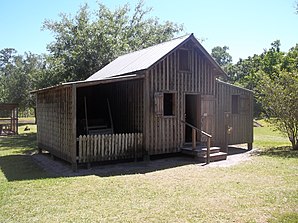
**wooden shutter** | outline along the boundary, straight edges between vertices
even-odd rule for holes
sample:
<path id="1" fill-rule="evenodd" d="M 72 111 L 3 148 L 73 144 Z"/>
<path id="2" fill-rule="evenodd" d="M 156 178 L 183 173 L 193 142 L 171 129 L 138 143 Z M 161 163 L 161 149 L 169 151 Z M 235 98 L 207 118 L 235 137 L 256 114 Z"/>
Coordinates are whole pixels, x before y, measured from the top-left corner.
<path id="1" fill-rule="evenodd" d="M 163 93 L 159 92 L 156 92 L 154 95 L 155 110 L 155 114 L 158 116 L 162 116 L 163 114 Z"/>
<path id="2" fill-rule="evenodd" d="M 245 114 L 249 113 L 250 109 L 248 108 L 250 108 L 250 104 L 249 97 L 248 95 L 241 95 L 240 98 L 240 112 L 241 114 Z"/>

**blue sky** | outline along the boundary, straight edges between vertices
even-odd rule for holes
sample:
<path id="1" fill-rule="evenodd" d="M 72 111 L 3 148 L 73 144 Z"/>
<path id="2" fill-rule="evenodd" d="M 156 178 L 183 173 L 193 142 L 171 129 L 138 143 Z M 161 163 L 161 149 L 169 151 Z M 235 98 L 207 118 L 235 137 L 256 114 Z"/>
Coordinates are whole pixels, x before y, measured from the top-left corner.
<path id="1" fill-rule="evenodd" d="M 262 52 L 264 48 L 270 48 L 270 44 L 277 39 L 281 40 L 282 50 L 286 51 L 298 42 L 298 16 L 295 12 L 294 7 L 296 0 L 185 0 L 181 1 L 167 0 L 145 0 L 145 6 L 153 8 L 151 16 L 160 18 L 160 22 L 168 20 L 184 25 L 186 33 L 194 33 L 198 39 L 205 39 L 203 45 L 209 53 L 213 47 L 226 45 L 230 48 L 229 52 L 233 58 L 233 62 L 237 62 L 239 58 L 246 58 L 256 53 L 258 54 Z M 95 9 L 97 5 L 96 0 L 0 0 L 1 11 L 0 16 L 1 25 L 0 32 L 0 49 L 7 48 L 14 48 L 21 54 L 25 51 L 30 51 L 33 53 L 46 53 L 46 45 L 54 40 L 53 35 L 48 31 L 42 31 L 41 27 L 45 19 L 59 20 L 59 13 L 63 12 L 73 14 L 78 11 L 79 6 L 87 2 L 91 9 Z M 133 8 L 138 0 L 102 0 L 100 2 L 113 9 L 128 2 Z"/>

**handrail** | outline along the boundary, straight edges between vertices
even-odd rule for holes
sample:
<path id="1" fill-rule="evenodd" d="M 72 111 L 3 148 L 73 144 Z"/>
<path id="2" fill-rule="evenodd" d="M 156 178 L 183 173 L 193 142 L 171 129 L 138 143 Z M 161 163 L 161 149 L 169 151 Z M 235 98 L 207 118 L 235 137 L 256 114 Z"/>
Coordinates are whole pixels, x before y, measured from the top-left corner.
<path id="1" fill-rule="evenodd" d="M 190 127 L 200 132 L 204 135 L 209 138 L 213 138 L 211 137 L 213 136 L 207 133 L 202 130 L 199 129 L 193 125 L 190 124 L 182 120 L 181 121 L 181 122 Z"/>
<path id="2" fill-rule="evenodd" d="M 192 144 L 193 150 L 195 149 L 196 145 L 196 131 L 197 131 L 206 136 L 207 138 L 207 144 L 206 159 L 206 163 L 209 164 L 210 162 L 210 153 L 211 141 L 212 135 L 211 135 L 207 133 L 202 130 L 199 129 L 193 125 L 190 124 L 182 120 L 179 120 L 183 123 L 188 126 L 192 128 Z"/>

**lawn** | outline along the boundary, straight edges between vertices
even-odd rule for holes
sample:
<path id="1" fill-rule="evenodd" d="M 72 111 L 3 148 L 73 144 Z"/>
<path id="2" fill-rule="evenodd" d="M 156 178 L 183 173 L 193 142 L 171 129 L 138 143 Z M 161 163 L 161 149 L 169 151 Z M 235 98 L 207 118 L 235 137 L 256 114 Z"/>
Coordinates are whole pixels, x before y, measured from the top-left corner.
<path id="1" fill-rule="evenodd" d="M 204 167 L 193 164 L 189 164 L 140 174 L 122 174 L 104 177 L 96 175 L 92 175 L 73 177 L 53 177 L 39 168 L 28 154 L 31 151 L 35 150 L 35 125 L 24 124 L 20 129 L 21 135 L 0 138 L 0 222 L 298 222 L 298 152 L 290 151 L 287 140 L 277 132 L 273 132 L 271 127 L 255 128 L 255 144 L 259 147 L 264 147 L 258 154 L 253 156 L 251 160 L 231 167 Z M 25 125 L 31 127 L 29 132 L 22 132 Z M 272 151 L 272 147 L 278 147 Z"/>

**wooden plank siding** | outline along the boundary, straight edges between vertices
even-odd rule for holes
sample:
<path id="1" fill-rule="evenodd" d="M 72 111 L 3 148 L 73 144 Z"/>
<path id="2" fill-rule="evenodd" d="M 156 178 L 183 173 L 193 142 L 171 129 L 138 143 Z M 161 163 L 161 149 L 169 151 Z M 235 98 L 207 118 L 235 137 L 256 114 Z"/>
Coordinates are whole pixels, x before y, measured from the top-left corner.
<path id="1" fill-rule="evenodd" d="M 117 133 L 122 133 L 137 132 L 139 133 L 143 131 L 143 79 L 139 80 L 135 80 L 112 83 L 104 86 L 102 86 L 103 90 L 108 98 L 110 103 L 112 115 L 115 131 Z"/>
<path id="2" fill-rule="evenodd" d="M 184 142 L 184 129 L 185 127 L 180 120 L 184 120 L 185 108 L 185 94 L 192 94 L 211 95 L 214 99 L 215 95 L 215 84 L 214 84 L 216 76 L 213 74 L 212 67 L 209 60 L 189 43 L 187 43 L 180 47 L 189 51 L 189 70 L 185 71 L 179 70 L 179 48 L 171 53 L 147 70 L 145 81 L 148 89 L 144 94 L 148 94 L 149 100 L 148 105 L 144 107 L 150 111 L 145 114 L 146 122 L 144 130 L 144 134 L 147 139 L 145 142 L 145 146 L 150 155 L 158 154 L 179 152 Z M 174 93 L 174 116 L 169 116 L 157 115 L 155 112 L 155 104 L 154 100 L 156 93 Z"/>
<path id="3" fill-rule="evenodd" d="M 228 137 L 228 144 L 253 143 L 253 94 L 251 91 L 235 86 L 219 81 L 216 82 L 217 88 L 217 96 L 216 101 L 217 113 L 216 118 L 217 116 L 216 124 L 217 134 L 215 135 L 215 139 L 218 144 L 222 144 L 224 141 L 224 133 L 225 123 L 227 123 L 232 129 L 231 133 Z M 239 95 L 239 113 L 235 114 L 232 113 L 232 95 Z M 226 120 L 225 115 L 227 112 L 231 114 L 229 120 Z"/>
<path id="4" fill-rule="evenodd" d="M 73 124 L 72 115 L 72 87 L 66 87 L 64 88 L 58 88 L 54 90 L 41 92 L 37 94 L 37 123 L 38 129 L 37 134 L 38 148 L 47 150 L 52 154 L 63 159 L 67 161 L 72 162 L 72 156 L 73 144 L 75 139 L 72 133 Z"/>

